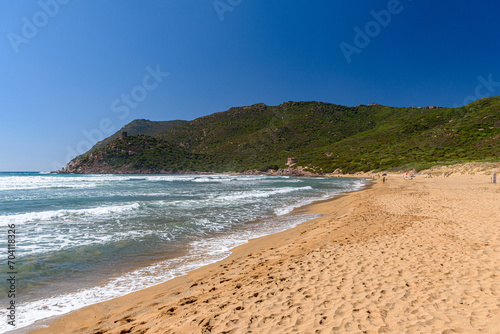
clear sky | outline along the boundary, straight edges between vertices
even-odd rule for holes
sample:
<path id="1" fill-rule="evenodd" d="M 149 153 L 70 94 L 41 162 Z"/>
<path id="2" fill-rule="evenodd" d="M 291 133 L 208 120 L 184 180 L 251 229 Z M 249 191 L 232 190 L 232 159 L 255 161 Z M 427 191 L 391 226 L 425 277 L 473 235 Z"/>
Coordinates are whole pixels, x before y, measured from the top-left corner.
<path id="1" fill-rule="evenodd" d="M 317 0 L 66 0 L 14 1 L 0 1 L 0 171 L 49 171 L 60 167 L 104 136 L 108 136 L 134 119 L 143 118 L 153 120 L 192 119 L 230 108 L 262 102 L 272 106 L 287 101 L 320 101 L 351 106 L 375 102 L 392 106 L 457 106 L 484 96 L 500 95 L 500 1 L 363 0 L 351 1 Z"/>

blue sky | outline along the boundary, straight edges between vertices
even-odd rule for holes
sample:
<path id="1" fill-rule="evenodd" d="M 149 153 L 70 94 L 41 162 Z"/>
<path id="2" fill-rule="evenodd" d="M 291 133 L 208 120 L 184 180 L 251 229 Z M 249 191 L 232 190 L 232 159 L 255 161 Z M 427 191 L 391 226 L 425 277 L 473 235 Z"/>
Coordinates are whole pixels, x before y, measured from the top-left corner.
<path id="1" fill-rule="evenodd" d="M 104 136 L 109 135 L 134 119 L 143 118 L 153 120 L 192 119 L 230 108 L 262 102 L 272 106 L 287 101 L 314 100 L 352 106 L 374 102 L 392 106 L 457 106 L 483 96 L 500 95 L 500 1 L 362 0 L 353 1 L 257 0 L 114 0 L 26 0 L 22 1 L 1 1 L 0 7 L 0 171 L 49 171 L 59 167 Z"/>

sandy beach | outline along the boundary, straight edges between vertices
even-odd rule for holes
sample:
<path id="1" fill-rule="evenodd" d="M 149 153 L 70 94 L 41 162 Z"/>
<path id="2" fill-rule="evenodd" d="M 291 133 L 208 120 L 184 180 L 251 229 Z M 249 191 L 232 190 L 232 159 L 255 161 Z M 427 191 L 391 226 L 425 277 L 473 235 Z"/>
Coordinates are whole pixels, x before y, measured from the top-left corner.
<path id="1" fill-rule="evenodd" d="M 389 175 L 386 183 L 377 178 L 370 188 L 331 200 L 317 203 L 302 209 L 323 215 L 284 232 L 256 239 L 233 250 L 228 258 L 157 286 L 79 310 L 55 320 L 47 327 L 32 332 L 39 334 L 70 333 L 366 333 L 500 333 L 500 184 L 492 184 L 488 175 L 455 175 L 429 178 L 421 176 L 407 182 L 402 175 Z"/>

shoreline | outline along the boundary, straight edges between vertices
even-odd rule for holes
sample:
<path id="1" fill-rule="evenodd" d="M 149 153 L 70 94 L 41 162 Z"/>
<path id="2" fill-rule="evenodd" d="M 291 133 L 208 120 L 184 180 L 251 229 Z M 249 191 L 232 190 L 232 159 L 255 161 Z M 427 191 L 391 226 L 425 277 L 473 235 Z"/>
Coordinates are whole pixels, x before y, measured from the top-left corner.
<path id="1" fill-rule="evenodd" d="M 123 331 L 154 333 L 185 331 L 196 333 L 210 330 L 240 333 L 244 329 L 259 332 L 295 329 L 304 332 L 316 330 L 348 332 L 358 326 L 359 331 L 392 333 L 416 330 L 470 332 L 500 328 L 499 306 L 494 304 L 499 292 L 495 269 L 499 264 L 499 212 L 483 212 L 500 199 L 500 188 L 487 182 L 487 176 L 455 176 L 444 178 L 418 178 L 405 182 L 400 175 L 389 175 L 387 184 L 375 179 L 372 187 L 300 208 L 310 213 L 323 215 L 283 232 L 254 239 L 231 250 L 231 255 L 222 261 L 200 268 L 162 284 L 81 309 L 52 320 L 49 328 L 39 329 L 33 333 L 119 333 Z M 303 314 L 312 308 L 313 314 Z"/>
<path id="2" fill-rule="evenodd" d="M 234 242 L 227 249 L 224 254 L 217 256 L 219 259 L 208 260 L 203 264 L 197 265 L 197 268 L 192 266 L 187 272 L 188 273 L 201 267 L 215 263 L 231 255 L 233 247 L 241 244 L 241 242 L 247 243 L 254 239 L 264 236 L 277 233 L 296 226 L 316 217 L 313 216 L 307 217 L 304 213 L 304 209 L 314 203 L 331 200 L 332 198 L 326 198 L 322 196 L 318 196 L 302 202 L 298 206 L 292 205 L 288 208 L 282 203 L 284 209 L 286 209 L 286 213 L 281 213 L 276 217 L 272 219 L 276 224 L 272 223 L 271 218 L 266 218 L 263 220 L 252 221 L 250 220 L 246 223 L 252 225 L 261 224 L 268 220 L 269 227 L 265 229 L 268 232 L 258 232 L 258 228 L 252 227 L 245 228 L 245 231 L 255 234 L 248 239 L 238 242 Z M 54 315 L 50 317 L 39 320 L 29 325 L 21 327 L 17 329 L 11 330 L 7 333 L 27 333 L 31 331 L 40 324 L 50 323 L 55 320 L 66 315 L 81 309 L 87 307 L 117 298 L 123 297 L 124 295 L 115 296 L 111 298 L 99 301 L 94 301 L 95 304 L 90 304 L 60 315 Z M 355 183 L 354 187 L 347 191 L 358 191 L 359 188 L 365 188 L 368 181 L 364 181 L 361 177 L 359 182 L 353 177 L 351 182 Z M 148 287 L 144 287 L 139 290 L 127 292 L 125 295 L 143 290 L 153 286 L 153 284 Z M 186 271 L 182 270 L 183 273 L 178 276 L 169 278 L 168 281 L 180 276 L 186 275 Z M 155 285 L 162 284 L 166 281 L 159 281 Z M 333 199 L 340 195 L 333 195 Z M 161 264 L 164 260 L 160 260 Z"/>

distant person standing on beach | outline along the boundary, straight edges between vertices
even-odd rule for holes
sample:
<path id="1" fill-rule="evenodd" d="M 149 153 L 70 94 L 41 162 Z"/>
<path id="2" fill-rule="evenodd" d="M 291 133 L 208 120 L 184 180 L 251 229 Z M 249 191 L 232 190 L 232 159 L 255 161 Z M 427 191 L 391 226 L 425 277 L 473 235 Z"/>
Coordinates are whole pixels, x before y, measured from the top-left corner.
<path id="1" fill-rule="evenodd" d="M 383 183 L 385 183 L 386 178 L 384 176 L 383 179 Z"/>

